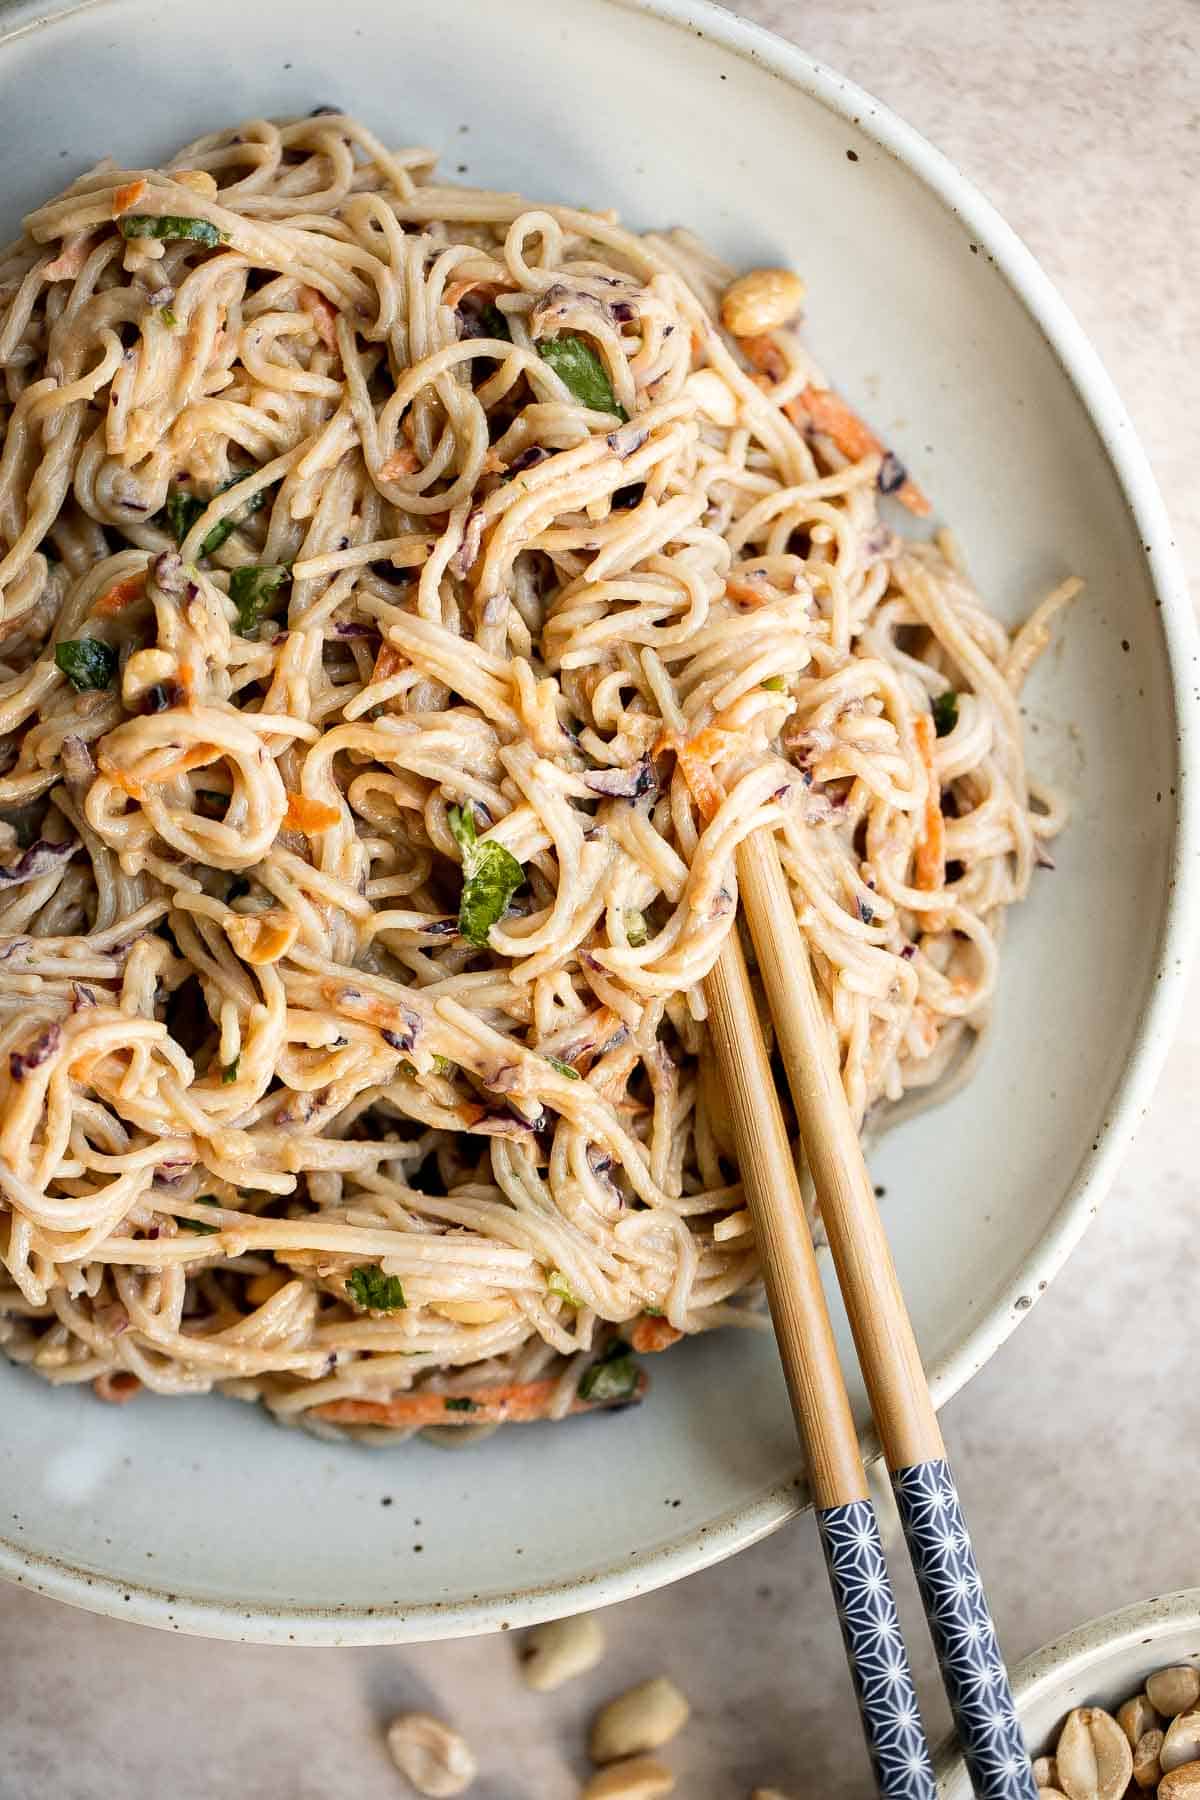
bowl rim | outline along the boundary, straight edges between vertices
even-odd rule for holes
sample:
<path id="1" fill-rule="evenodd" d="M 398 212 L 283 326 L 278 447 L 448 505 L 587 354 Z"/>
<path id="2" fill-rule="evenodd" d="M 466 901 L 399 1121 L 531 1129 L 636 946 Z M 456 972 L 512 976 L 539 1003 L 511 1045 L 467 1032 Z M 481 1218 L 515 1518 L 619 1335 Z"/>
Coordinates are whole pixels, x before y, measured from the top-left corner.
<path id="1" fill-rule="evenodd" d="M 1012 1674 L 1013 1694 L 1019 1716 L 1028 1707 L 1078 1681 L 1108 1652 L 1145 1648 L 1149 1654 L 1156 1641 L 1193 1627 L 1200 1635 L 1200 1588 L 1190 1588 L 1134 1602 L 1113 1612 L 1091 1619 L 1023 1658 Z M 952 1733 L 934 1751 L 935 1774 L 940 1790 L 965 1771 L 965 1763 Z"/>
<path id="2" fill-rule="evenodd" d="M 936 1407 L 947 1402 L 1004 1342 L 1058 1272 L 1094 1214 L 1149 1103 L 1180 1013 L 1200 917 L 1200 698 L 1190 682 L 1200 640 L 1164 503 L 1124 405 L 1084 331 L 1026 245 L 979 189 L 913 127 L 855 83 L 777 35 L 709 0 L 603 0 L 615 10 L 642 13 L 705 40 L 774 75 L 863 134 L 917 177 L 984 250 L 1045 339 L 1082 404 L 1103 446 L 1133 519 L 1160 609 L 1177 739 L 1178 780 L 1166 898 L 1148 993 L 1129 1054 L 1096 1137 L 1044 1234 L 1017 1277 L 927 1375 Z M 78 1607 L 155 1627 L 226 1639 L 315 1645 L 374 1644 L 476 1635 L 617 1602 L 704 1569 L 775 1531 L 806 1504 L 796 1483 L 786 1481 L 667 1543 L 575 1578 L 498 1594 L 476 1602 L 427 1602 L 402 1609 L 241 1607 L 113 1578 L 43 1555 L 0 1535 L 0 1575 Z M 0 0 L 0 47 L 114 0 Z"/>

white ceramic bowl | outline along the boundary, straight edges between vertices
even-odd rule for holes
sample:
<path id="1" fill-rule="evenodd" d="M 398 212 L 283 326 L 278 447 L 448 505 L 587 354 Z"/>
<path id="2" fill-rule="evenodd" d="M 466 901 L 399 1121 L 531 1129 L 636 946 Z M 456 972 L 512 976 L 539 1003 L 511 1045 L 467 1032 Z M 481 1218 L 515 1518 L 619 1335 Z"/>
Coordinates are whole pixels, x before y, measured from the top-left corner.
<path id="1" fill-rule="evenodd" d="M 358 111 L 393 141 L 430 142 L 477 181 L 618 208 L 637 225 L 688 223 L 738 262 L 794 262 L 809 280 L 811 340 L 823 363 L 890 436 L 960 534 L 985 591 L 1010 619 L 1066 571 L 1083 573 L 1089 589 L 1029 692 L 1033 763 L 1072 789 L 1076 822 L 1008 935 L 998 1026 L 975 1084 L 943 1110 L 898 1129 L 876 1158 L 895 1250 L 937 1399 L 945 1400 L 985 1361 L 1043 1289 L 1080 1234 L 1145 1103 L 1170 1034 L 1194 894 L 1196 822 L 1183 772 L 1195 764 L 1191 621 L 1160 503 L 1124 412 L 1081 333 L 1026 251 L 974 190 L 926 143 L 862 92 L 760 30 L 687 0 L 625 6 L 613 0 L 448 0 L 424 8 L 377 0 L 205 0 L 201 32 L 195 8 L 132 0 L 64 7 L 23 0 L 0 14 L 0 162 L 4 213 L 13 218 L 105 151 L 138 163 L 219 122 L 336 102 Z M 470 1454 L 325 1447 L 230 1402 L 145 1400 L 117 1410 L 0 1367 L 0 1571 L 66 1600 L 173 1629 L 287 1642 L 362 1642 L 472 1633 L 614 1600 L 702 1567 L 777 1528 L 803 1501 L 796 1448 L 771 1342 L 728 1333 L 681 1349 L 655 1366 L 652 1398 L 638 1413 L 504 1433 Z"/>
<path id="2" fill-rule="evenodd" d="M 1200 1587 L 1143 1601 L 1088 1623 L 1025 1659 L 1012 1674 L 1014 1696 L 1031 1755 L 1050 1754 L 1065 1716 L 1076 1706 L 1097 1705 L 1113 1711 L 1126 1699 L 1141 1690 L 1148 1675 L 1167 1665 L 1190 1664 L 1200 1669 Z M 940 1800 L 971 1800 L 972 1790 L 966 1767 L 954 1744 L 949 1742 L 935 1756 Z"/>

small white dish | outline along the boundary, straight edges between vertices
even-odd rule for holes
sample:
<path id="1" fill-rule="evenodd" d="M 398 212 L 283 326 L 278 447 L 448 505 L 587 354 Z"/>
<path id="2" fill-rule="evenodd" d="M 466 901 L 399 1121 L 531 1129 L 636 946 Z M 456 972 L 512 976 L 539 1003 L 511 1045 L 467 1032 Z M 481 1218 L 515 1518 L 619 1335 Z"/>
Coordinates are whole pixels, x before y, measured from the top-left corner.
<path id="1" fill-rule="evenodd" d="M 1196 1588 L 1140 1602 L 1086 1624 L 1026 1658 L 1012 1674 L 1014 1696 L 1031 1755 L 1050 1754 L 1065 1716 L 1075 1707 L 1094 1704 L 1114 1712 L 1127 1699 L 1141 1690 L 1147 1677 L 1166 1665 L 1190 1664 L 1200 1669 L 1200 1590 Z M 940 1800 L 971 1800 L 972 1790 L 967 1771 L 953 1739 L 936 1752 L 935 1763 Z"/>
<path id="2" fill-rule="evenodd" d="M 738 263 L 791 262 L 809 282 L 809 336 L 820 361 L 894 442 L 958 533 L 986 595 L 1012 621 L 1064 573 L 1080 572 L 1089 586 L 1028 692 L 1032 763 L 1072 791 L 1075 821 L 1007 936 L 997 1026 L 974 1084 L 945 1107 L 898 1128 L 873 1158 L 900 1270 L 938 1402 L 946 1400 L 986 1361 L 1044 1289 L 1085 1227 L 1147 1101 L 1171 1032 L 1196 914 L 1194 627 L 1160 501 L 1125 413 L 1081 332 L 1029 254 L 976 191 L 915 133 L 854 86 L 760 29 L 692 0 L 449 1 L 425 8 L 372 0 L 206 0 L 201 33 L 193 10 L 134 0 L 67 6 L 24 0 L 0 10 L 0 189 L 9 222 L 105 152 L 140 163 L 221 122 L 339 102 L 396 142 L 432 142 L 451 176 L 618 209 L 636 225 L 688 224 Z M 804 1502 L 792 1427 L 771 1341 L 728 1331 L 656 1361 L 650 1402 L 635 1413 L 512 1430 L 461 1456 L 418 1444 L 388 1453 L 315 1443 L 227 1400 L 155 1401 L 110 1409 L 0 1364 L 0 1573 L 77 1604 L 166 1628 L 279 1642 L 364 1643 L 482 1632 L 617 1600 L 701 1568 L 778 1527 Z"/>

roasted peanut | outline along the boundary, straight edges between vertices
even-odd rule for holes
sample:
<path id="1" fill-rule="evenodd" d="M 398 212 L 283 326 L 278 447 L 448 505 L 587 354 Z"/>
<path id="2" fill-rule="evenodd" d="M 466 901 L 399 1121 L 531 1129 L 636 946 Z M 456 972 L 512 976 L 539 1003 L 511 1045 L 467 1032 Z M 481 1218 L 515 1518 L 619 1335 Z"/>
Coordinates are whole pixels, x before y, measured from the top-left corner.
<path id="1" fill-rule="evenodd" d="M 1084 1707 L 1073 1710 L 1064 1724 L 1056 1749 L 1056 1761 L 1060 1785 L 1070 1800 L 1121 1800 L 1132 1773 L 1132 1752 L 1124 1732 L 1111 1715 L 1100 1708 Z"/>
<path id="2" fill-rule="evenodd" d="M 677 1687 L 664 1676 L 639 1684 L 608 1703 L 594 1718 L 589 1741 L 589 1753 L 594 1763 L 602 1764 L 659 1748 L 680 1731 L 690 1715 L 689 1704 Z"/>
<path id="3" fill-rule="evenodd" d="M 1156 1711 L 1164 1717 L 1170 1719 L 1194 1709 L 1200 1697 L 1200 1675 L 1195 1668 L 1188 1665 L 1178 1665 L 1159 1670 L 1149 1678 L 1146 1684 L 1146 1694 Z"/>
<path id="4" fill-rule="evenodd" d="M 1162 1769 L 1165 1774 L 1180 1766 L 1200 1759 L 1200 1712 L 1192 1711 L 1183 1713 L 1173 1719 L 1165 1732 L 1160 1757 Z"/>
<path id="5" fill-rule="evenodd" d="M 761 268 L 749 272 L 732 283 L 725 293 L 721 305 L 721 321 L 734 337 L 752 337 L 779 327 L 794 317 L 802 305 L 806 292 L 804 282 L 791 271 L 779 268 Z"/>
<path id="6" fill-rule="evenodd" d="M 521 1671 L 525 1683 L 536 1691 L 551 1691 L 595 1666 L 603 1655 L 605 1640 L 603 1628 L 593 1614 L 583 1614 L 537 1626 L 527 1633 L 519 1648 Z"/>
<path id="7" fill-rule="evenodd" d="M 1146 1731 L 1135 1746 L 1133 1756 L 1133 1777 L 1136 1784 L 1143 1788 L 1154 1788 L 1159 1781 L 1162 1773 L 1160 1758 L 1164 1735 L 1161 1729 L 1155 1727 Z"/>
<path id="8" fill-rule="evenodd" d="M 581 1800 L 655 1800 L 674 1791 L 674 1776 L 664 1765 L 649 1757 L 633 1757 L 610 1765 L 591 1777 L 581 1792 Z"/>
<path id="9" fill-rule="evenodd" d="M 1158 1725 L 1158 1717 L 1146 1694 L 1141 1693 L 1124 1702 L 1116 1714 L 1117 1722 L 1125 1732 L 1131 1746 L 1135 1749 L 1142 1736 Z"/>
<path id="10" fill-rule="evenodd" d="M 442 1721 L 428 1714 L 410 1713 L 398 1716 L 387 1729 L 387 1742 L 393 1760 L 417 1792 L 434 1800 L 449 1800 L 467 1790 L 477 1774 L 476 1760 L 465 1740 Z"/>

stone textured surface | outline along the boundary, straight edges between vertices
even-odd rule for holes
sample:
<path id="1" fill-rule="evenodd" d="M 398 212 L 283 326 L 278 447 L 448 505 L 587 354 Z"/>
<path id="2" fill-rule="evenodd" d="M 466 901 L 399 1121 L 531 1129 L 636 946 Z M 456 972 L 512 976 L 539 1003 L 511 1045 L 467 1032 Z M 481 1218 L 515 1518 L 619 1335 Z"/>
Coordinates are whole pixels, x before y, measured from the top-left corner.
<path id="1" fill-rule="evenodd" d="M 283 1651 L 185 1641 L 75 1613 L 13 1588 L 0 1589 L 0 1800 L 220 1800 L 223 1795 L 291 1800 L 388 1800 L 403 1788 L 383 1746 L 381 1725 L 403 1708 L 441 1711 L 468 1734 L 480 1755 L 479 1800 L 568 1800 L 578 1792 L 586 1718 L 594 1704 L 636 1679 L 669 1670 L 693 1702 L 693 1722 L 669 1752 L 684 1800 L 743 1800 L 757 1782 L 828 1800 L 865 1794 L 869 1782 L 814 1527 L 806 1520 L 722 1567 L 608 1614 L 609 1655 L 593 1674 L 549 1697 L 526 1692 L 515 1674 L 514 1644 L 496 1637 L 411 1651 Z M 1113 373 L 1157 469 L 1192 576 L 1199 570 L 1200 267 L 1195 198 L 1200 181 L 1199 12 L 1194 0 L 906 0 L 847 0 L 835 7 L 798 0 L 759 0 L 741 9 L 796 41 L 894 105 L 981 185 L 1055 278 Z M 1199 1578 L 1180 1474 L 1200 1436 L 1200 1385 L 1195 1380 L 1195 1097 L 1200 1088 L 1200 984 L 1148 1119 L 1098 1222 L 1031 1318 L 943 1415 L 948 1443 L 1007 1655 L 1013 1660 L 1084 1618 Z M 901 1600 L 931 1725 L 945 1717 L 910 1581 L 901 1582 Z"/>

